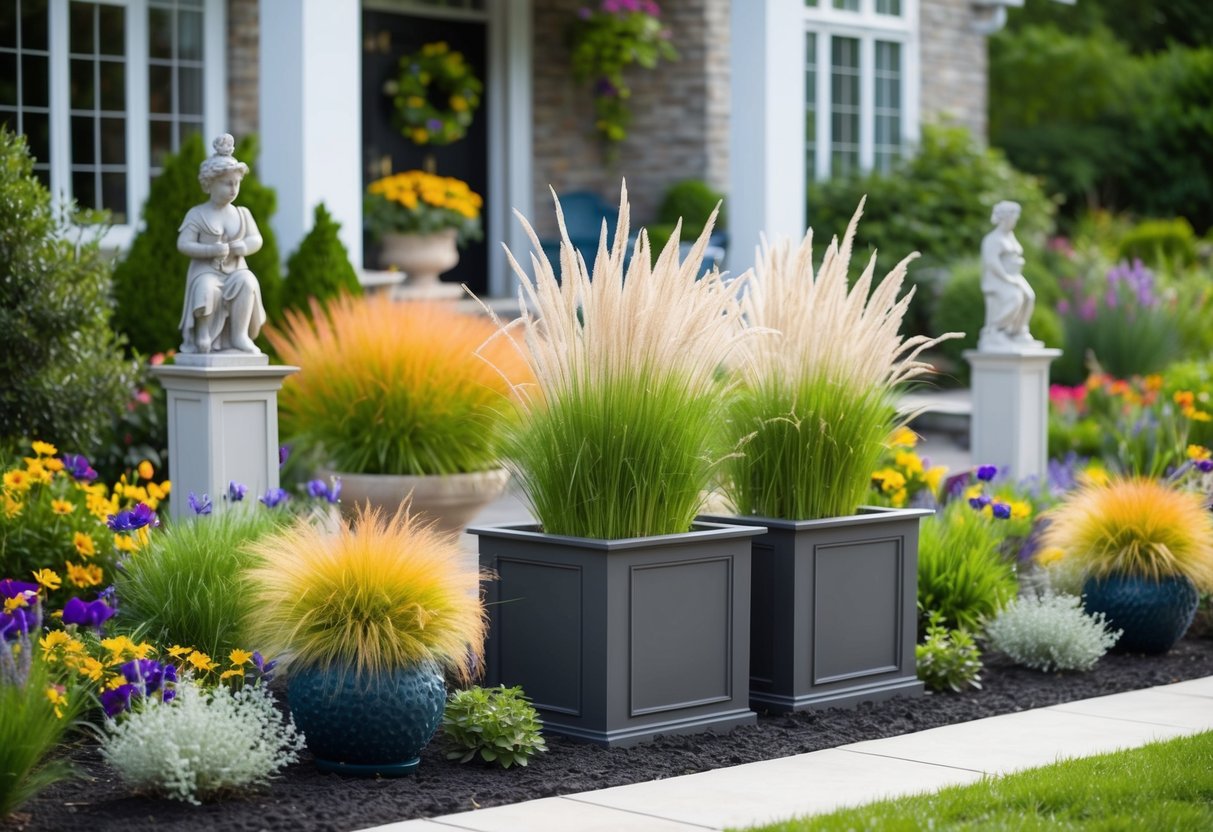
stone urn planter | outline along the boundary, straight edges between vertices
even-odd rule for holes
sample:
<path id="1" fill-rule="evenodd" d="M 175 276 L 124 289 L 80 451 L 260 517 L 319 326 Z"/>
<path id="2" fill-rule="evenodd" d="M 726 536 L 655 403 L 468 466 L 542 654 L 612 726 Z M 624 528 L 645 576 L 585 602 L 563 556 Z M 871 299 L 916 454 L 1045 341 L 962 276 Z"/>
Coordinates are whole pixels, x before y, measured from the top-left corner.
<path id="1" fill-rule="evenodd" d="M 357 506 L 367 503 L 389 515 L 394 514 L 404 500 L 411 494 L 413 512 L 437 520 L 437 526 L 442 532 L 459 533 L 485 506 L 503 493 L 508 483 L 509 473 L 504 468 L 449 475 L 427 475 L 421 476 L 378 474 L 362 474 L 322 471 L 320 475 L 324 478 L 331 476 L 340 477 L 342 484 L 342 506 L 348 517 L 352 515 Z"/>
<path id="2" fill-rule="evenodd" d="M 919 518 L 931 514 L 929 510 L 864 507 L 854 516 L 806 521 L 792 521 L 746 516 L 703 516 L 701 520 L 750 526 L 762 530 L 752 541 L 749 690 L 751 707 L 785 712 L 852 705 L 899 696 L 922 694 L 923 685 L 916 676 L 915 649 Z"/>
<path id="3" fill-rule="evenodd" d="M 1183 576 L 1168 576 L 1157 581 L 1139 576 L 1112 574 L 1099 579 L 1089 577 L 1082 589 L 1084 609 L 1090 614 L 1101 612 L 1105 614 L 1109 629 L 1121 629 L 1123 633 L 1113 649 L 1119 652 L 1159 654 L 1168 652 L 1190 627 L 1199 604 L 1199 593 L 1191 580 Z"/>
<path id="4" fill-rule="evenodd" d="M 428 744 L 440 724 L 445 706 L 446 692 L 442 674 L 432 665 L 421 664 L 411 667 L 359 677 L 352 667 L 338 670 L 298 669 L 291 672 L 287 688 L 288 704 L 320 771 L 360 776 L 398 776 L 411 773 L 418 768 L 420 751 Z"/>
<path id="5" fill-rule="evenodd" d="M 498 578 L 482 584 L 490 617 L 484 685 L 521 685 L 544 721 L 544 730 L 608 746 L 632 745 L 659 735 L 725 730 L 757 721 L 748 704 L 750 600 L 750 541 L 761 529 L 703 522 L 688 533 L 631 539 L 603 540 L 542 534 L 535 525 L 472 527 L 468 532 L 479 536 L 480 565 Z"/>
<path id="6" fill-rule="evenodd" d="M 406 273 L 407 281 L 397 290 L 401 294 L 413 297 L 454 297 L 461 294 L 460 286 L 453 284 L 443 284 L 439 278 L 440 274 L 453 268 L 459 261 L 456 229 L 450 228 L 427 234 L 387 232 L 382 235 L 381 261 L 386 265 L 395 267 Z"/>

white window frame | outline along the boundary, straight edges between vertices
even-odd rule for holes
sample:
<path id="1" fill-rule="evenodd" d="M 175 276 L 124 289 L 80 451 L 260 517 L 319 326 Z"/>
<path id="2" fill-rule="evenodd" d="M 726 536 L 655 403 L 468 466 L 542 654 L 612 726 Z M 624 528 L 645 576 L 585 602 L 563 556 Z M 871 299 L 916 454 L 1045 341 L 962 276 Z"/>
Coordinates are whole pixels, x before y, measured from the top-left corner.
<path id="1" fill-rule="evenodd" d="M 127 249 L 141 222 L 140 215 L 149 190 L 150 162 L 148 69 L 148 0 L 88 0 L 99 4 L 125 7 L 126 116 L 127 218 L 125 223 L 109 226 L 100 241 L 106 249 Z M 69 68 L 69 9 L 71 0 L 48 0 L 48 15 L 50 134 L 50 185 L 52 193 L 65 203 L 71 197 L 70 81 Z M 226 0 L 203 0 L 204 30 L 203 114 L 204 136 L 214 136 L 226 131 Z"/>
<path id="2" fill-rule="evenodd" d="M 902 67 L 901 143 L 904 152 L 917 143 L 919 132 L 919 92 L 920 88 L 919 47 L 919 0 L 902 0 L 901 15 L 876 14 L 876 0 L 861 0 L 858 12 L 833 8 L 832 0 L 818 0 L 818 7 L 804 7 L 804 33 L 816 35 L 816 148 L 809 175 L 819 180 L 827 179 L 831 174 L 832 129 L 831 58 L 830 38 L 835 37 L 855 38 L 859 41 L 860 103 L 859 136 L 859 171 L 871 171 L 875 161 L 875 41 L 901 43 Z"/>

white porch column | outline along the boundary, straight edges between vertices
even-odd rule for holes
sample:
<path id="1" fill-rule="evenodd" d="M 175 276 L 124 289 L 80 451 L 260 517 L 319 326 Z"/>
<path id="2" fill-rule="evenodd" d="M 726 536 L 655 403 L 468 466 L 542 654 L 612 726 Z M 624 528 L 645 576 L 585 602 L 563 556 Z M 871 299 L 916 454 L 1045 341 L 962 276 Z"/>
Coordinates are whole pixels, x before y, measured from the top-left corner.
<path id="1" fill-rule="evenodd" d="M 277 190 L 278 208 L 273 223 L 283 258 L 293 251 L 311 226 L 314 208 L 321 200 L 341 225 L 341 238 L 356 269 L 361 267 L 362 248 L 361 103 L 361 6 L 358 0 L 260 0 L 260 124 L 261 156 L 258 169 L 264 181 Z"/>
<path id="2" fill-rule="evenodd" d="M 803 0 L 765 0 L 761 2 L 732 2 L 730 16 L 731 121 L 730 126 L 728 215 L 730 240 L 727 267 L 735 275 L 752 266 L 761 232 L 769 236 L 783 234 L 799 240 L 805 230 L 806 190 L 805 153 L 805 44 Z"/>

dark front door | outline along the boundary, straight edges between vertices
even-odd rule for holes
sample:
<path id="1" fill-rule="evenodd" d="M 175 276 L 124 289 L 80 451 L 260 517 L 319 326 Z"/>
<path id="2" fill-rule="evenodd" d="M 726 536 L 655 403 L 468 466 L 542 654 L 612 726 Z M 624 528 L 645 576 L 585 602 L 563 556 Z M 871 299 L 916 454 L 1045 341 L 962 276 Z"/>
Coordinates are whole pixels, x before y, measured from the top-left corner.
<path id="1" fill-rule="evenodd" d="M 482 21 L 442 20 L 380 11 L 364 10 L 362 84 L 363 185 L 388 173 L 426 168 L 428 157 L 432 157 L 435 173 L 464 180 L 488 202 L 487 111 L 484 99 L 488 88 L 486 74 L 487 27 Z M 400 56 L 418 51 L 424 44 L 445 40 L 451 49 L 461 52 L 485 87 L 486 92 L 465 137 L 449 145 L 416 145 L 393 127 L 394 102 L 384 92 L 384 83 L 397 76 Z M 483 240 L 461 248 L 459 265 L 443 275 L 444 282 L 465 283 L 480 296 L 487 296 L 487 244 Z M 377 246 L 367 237 L 365 241 L 365 262 L 374 267 L 379 265 Z"/>

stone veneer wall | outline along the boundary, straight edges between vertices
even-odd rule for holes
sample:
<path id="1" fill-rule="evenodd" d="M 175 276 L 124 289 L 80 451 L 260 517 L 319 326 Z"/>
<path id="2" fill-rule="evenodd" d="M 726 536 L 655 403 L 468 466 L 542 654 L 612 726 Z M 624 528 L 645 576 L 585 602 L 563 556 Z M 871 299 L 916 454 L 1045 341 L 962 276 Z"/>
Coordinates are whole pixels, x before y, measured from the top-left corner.
<path id="1" fill-rule="evenodd" d="M 594 191 L 612 204 L 618 201 L 620 178 L 627 177 L 634 226 L 651 222 L 666 188 L 680 179 L 701 178 L 723 193 L 728 181 L 729 51 L 729 0 L 661 0 L 662 11 L 681 59 L 661 64 L 654 72 L 635 67 L 628 71 L 632 89 L 632 120 L 628 137 L 621 145 L 615 162 L 607 163 L 601 144 L 592 131 L 595 118 L 589 85 L 576 85 L 570 76 L 566 29 L 585 0 L 534 0 L 533 118 L 535 217 L 531 218 L 542 235 L 552 233 L 555 226 L 548 185 L 560 193 L 582 190 Z"/>
<path id="2" fill-rule="evenodd" d="M 921 86 L 920 107 L 922 123 L 934 123 L 945 119 L 968 128 L 979 141 L 985 142 L 987 126 L 987 86 L 988 62 L 986 37 L 973 30 L 972 26 L 982 12 L 975 12 L 971 0 L 920 0 L 920 17 L 919 26 Z"/>
<path id="3" fill-rule="evenodd" d="M 259 129 L 259 0 L 227 0 L 227 50 L 228 129 L 238 140 Z"/>

